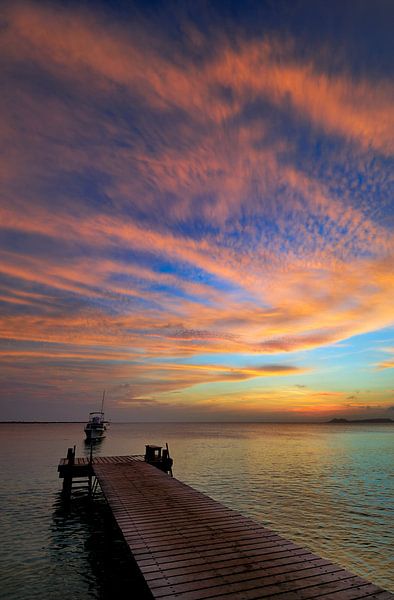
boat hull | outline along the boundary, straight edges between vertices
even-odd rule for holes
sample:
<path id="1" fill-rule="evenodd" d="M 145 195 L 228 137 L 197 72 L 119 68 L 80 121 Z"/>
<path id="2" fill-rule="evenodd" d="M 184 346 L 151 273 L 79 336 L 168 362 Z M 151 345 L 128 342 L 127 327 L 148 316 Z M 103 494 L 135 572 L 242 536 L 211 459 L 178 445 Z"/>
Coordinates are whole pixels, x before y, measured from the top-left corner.
<path id="1" fill-rule="evenodd" d="M 93 440 L 97 440 L 101 439 L 105 437 L 105 430 L 92 430 L 88 429 L 88 430 L 85 429 L 86 440 L 90 441 Z"/>

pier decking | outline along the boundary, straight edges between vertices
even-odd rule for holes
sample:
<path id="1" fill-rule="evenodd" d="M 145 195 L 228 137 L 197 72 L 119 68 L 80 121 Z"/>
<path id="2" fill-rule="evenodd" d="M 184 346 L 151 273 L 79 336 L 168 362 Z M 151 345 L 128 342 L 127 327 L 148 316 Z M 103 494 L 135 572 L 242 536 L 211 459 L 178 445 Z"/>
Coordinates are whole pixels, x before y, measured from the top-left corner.
<path id="1" fill-rule="evenodd" d="M 321 600 L 354 600 L 364 598 L 383 600 L 393 599 L 394 595 L 289 541 L 249 518 L 226 507 L 148 464 L 140 456 L 130 457 L 95 457 L 91 466 L 121 531 L 154 598 L 166 600 L 172 599 L 191 600 L 213 599 L 218 600 L 256 600 L 264 598 L 274 598 L 278 600 L 303 600 L 315 598 Z M 87 459 L 76 459 L 75 467 L 87 468 Z"/>

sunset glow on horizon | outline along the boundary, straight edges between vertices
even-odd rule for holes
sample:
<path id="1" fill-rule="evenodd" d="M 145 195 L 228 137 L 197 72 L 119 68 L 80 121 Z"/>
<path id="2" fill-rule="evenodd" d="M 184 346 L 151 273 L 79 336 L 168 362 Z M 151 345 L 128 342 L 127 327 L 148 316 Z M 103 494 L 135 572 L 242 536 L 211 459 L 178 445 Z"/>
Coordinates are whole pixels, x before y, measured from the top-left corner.
<path id="1" fill-rule="evenodd" d="M 99 407 L 103 388 L 107 393 L 106 415 L 113 421 L 316 421 L 338 418 L 394 418 L 394 299 L 393 194 L 394 100 L 392 21 L 394 4 L 383 0 L 372 3 L 278 2 L 177 3 L 167 2 L 22 2 L 3 2 L 1 33 L 2 92 L 0 129 L 2 140 L 0 219 L 0 314 L 1 420 L 84 420 L 88 412 Z"/>

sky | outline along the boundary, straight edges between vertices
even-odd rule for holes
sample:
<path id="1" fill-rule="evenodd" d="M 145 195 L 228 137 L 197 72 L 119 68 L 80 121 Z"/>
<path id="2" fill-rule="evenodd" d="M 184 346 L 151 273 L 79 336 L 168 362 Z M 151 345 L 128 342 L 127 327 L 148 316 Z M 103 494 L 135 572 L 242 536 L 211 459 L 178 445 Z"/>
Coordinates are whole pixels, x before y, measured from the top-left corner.
<path id="1" fill-rule="evenodd" d="M 0 170 L 0 420 L 85 420 L 89 411 L 100 409 L 102 390 L 106 389 L 106 416 L 115 421 L 323 421 L 333 418 L 394 417 L 393 246 L 394 48 L 392 30 L 394 3 L 390 0 L 321 0 L 101 2 L 97 1 L 2 1 L 0 9 L 0 134 L 2 139 Z"/>

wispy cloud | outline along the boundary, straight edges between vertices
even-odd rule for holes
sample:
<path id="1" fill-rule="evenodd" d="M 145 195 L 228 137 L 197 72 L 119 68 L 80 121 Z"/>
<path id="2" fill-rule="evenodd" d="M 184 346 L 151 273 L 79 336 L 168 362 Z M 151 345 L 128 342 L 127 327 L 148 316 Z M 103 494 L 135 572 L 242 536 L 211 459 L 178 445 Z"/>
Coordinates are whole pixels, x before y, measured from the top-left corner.
<path id="1" fill-rule="evenodd" d="M 28 366 L 33 386 L 46 377 L 37 362 L 62 361 L 71 369 L 83 365 L 73 385 L 91 381 L 94 363 L 118 364 L 110 379 L 126 381 L 138 373 L 141 399 L 153 381 L 156 396 L 173 389 L 188 390 L 201 383 L 244 381 L 265 376 L 286 377 L 305 372 L 295 353 L 309 351 L 309 367 L 314 370 L 313 350 L 391 325 L 394 287 L 389 178 L 394 124 L 392 80 L 383 74 L 354 69 L 343 50 L 335 68 L 328 68 L 326 44 L 314 52 L 295 35 L 281 30 L 250 36 L 234 22 L 229 29 L 219 27 L 220 19 L 213 14 L 210 27 L 198 27 L 181 14 L 181 39 L 153 26 L 141 12 L 122 23 L 108 11 L 20 1 L 5 3 L 2 60 L 5 66 L 0 131 L 7 149 L 0 171 L 2 186 L 0 209 L 0 335 L 7 344 L 0 356 L 13 382 L 13 362 Z M 150 364 L 149 360 L 167 355 L 172 361 L 208 355 L 229 355 L 229 365 L 236 353 L 239 366 L 178 369 Z M 265 365 L 264 356 L 293 353 L 292 365 Z M 262 368 L 245 368 L 244 354 L 254 354 Z M 61 344 L 56 352 L 36 344 Z M 390 359 L 379 364 L 380 371 L 392 366 Z"/>
<path id="2" fill-rule="evenodd" d="M 385 360 L 381 361 L 377 366 L 378 369 L 387 369 L 394 368 L 394 357 L 392 358 L 390 357 Z M 383 352 L 389 353 L 394 355 L 394 348 L 392 347 L 388 347 L 382 350 L 385 351 Z"/>

